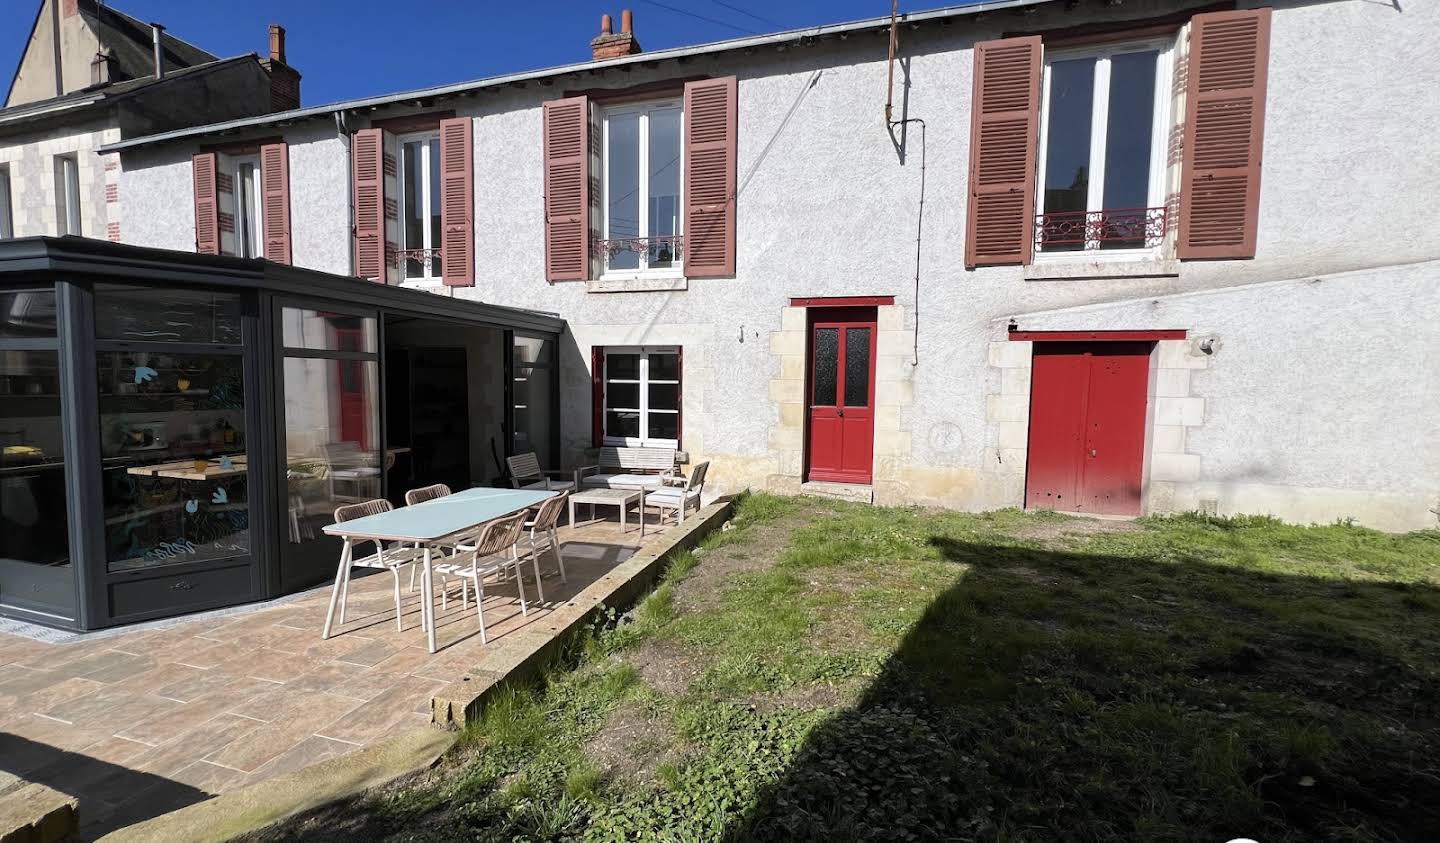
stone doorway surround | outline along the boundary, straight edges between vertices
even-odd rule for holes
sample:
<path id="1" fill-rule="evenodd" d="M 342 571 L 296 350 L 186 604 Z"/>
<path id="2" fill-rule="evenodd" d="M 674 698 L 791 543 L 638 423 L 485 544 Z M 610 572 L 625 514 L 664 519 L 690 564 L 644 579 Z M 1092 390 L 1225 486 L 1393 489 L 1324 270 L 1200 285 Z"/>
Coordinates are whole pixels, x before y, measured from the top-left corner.
<path id="1" fill-rule="evenodd" d="M 911 354 L 915 330 L 906 327 L 906 313 L 903 305 L 877 305 L 877 328 L 874 439 L 873 503 L 886 505 L 906 503 L 908 484 L 902 479 L 911 459 L 912 436 L 905 411 L 913 403 L 913 370 Z M 807 342 L 807 306 L 782 307 L 780 331 L 770 333 L 770 353 L 778 362 L 778 376 L 770 380 L 769 398 L 778 408 L 778 421 L 770 431 L 769 446 L 776 470 L 766 477 L 765 489 L 782 494 L 801 494 L 804 471 L 805 441 Z"/>
<path id="2" fill-rule="evenodd" d="M 1192 391 L 1192 372 L 1208 369 L 1212 358 L 1199 349 L 1201 338 L 1158 341 L 1151 355 L 1151 375 L 1148 386 L 1146 444 L 1142 482 L 1142 513 L 1155 514 L 1202 509 L 1196 487 L 1200 479 L 1201 456 L 1187 452 L 1188 432 L 1204 423 L 1206 400 Z M 990 392 L 986 397 L 986 416 L 989 435 L 984 457 L 990 472 L 1019 478 L 1017 498 L 996 505 L 1023 506 L 1028 440 L 1033 341 L 1013 341 L 1003 337 L 992 341 L 989 346 Z"/>

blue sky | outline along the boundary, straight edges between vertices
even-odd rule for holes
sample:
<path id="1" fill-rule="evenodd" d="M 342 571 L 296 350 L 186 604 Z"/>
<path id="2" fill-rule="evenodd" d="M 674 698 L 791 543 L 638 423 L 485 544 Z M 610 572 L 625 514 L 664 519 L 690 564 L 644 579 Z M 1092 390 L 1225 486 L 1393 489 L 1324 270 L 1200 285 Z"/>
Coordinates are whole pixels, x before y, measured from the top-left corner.
<path id="1" fill-rule="evenodd" d="M 302 98 L 306 105 L 579 61 L 589 58 L 588 40 L 598 33 L 601 13 L 611 12 L 618 30 L 622 4 L 634 10 L 637 34 L 645 50 L 713 41 L 753 33 L 885 15 L 890 10 L 887 0 L 536 0 L 429 0 L 248 0 L 240 3 L 215 0 L 114 0 L 108 4 L 144 21 L 159 21 L 176 35 L 221 56 L 267 51 L 266 26 L 275 21 L 288 29 L 288 59 L 302 74 Z M 39 0 L 5 0 L 0 5 L 0 75 L 8 86 Z M 947 6 L 964 0 L 914 0 L 900 3 L 902 11 Z"/>

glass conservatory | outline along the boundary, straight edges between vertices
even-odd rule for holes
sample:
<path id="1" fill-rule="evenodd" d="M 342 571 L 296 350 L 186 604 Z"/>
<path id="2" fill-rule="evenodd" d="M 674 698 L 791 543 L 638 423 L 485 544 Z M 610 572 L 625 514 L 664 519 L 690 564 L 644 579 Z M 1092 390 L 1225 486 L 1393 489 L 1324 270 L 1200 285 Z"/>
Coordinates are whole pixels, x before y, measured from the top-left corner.
<path id="1" fill-rule="evenodd" d="M 565 323 L 554 315 L 499 307 L 252 260 L 145 249 L 77 238 L 32 238 L 0 242 L 0 615 L 73 630 L 92 629 L 264 599 L 306 588 L 332 577 L 339 545 L 320 531 L 340 504 L 379 497 L 402 503 L 404 490 L 439 481 L 460 488 L 499 481 L 506 454 L 535 450 L 544 462 L 558 450 L 557 343 Z"/>

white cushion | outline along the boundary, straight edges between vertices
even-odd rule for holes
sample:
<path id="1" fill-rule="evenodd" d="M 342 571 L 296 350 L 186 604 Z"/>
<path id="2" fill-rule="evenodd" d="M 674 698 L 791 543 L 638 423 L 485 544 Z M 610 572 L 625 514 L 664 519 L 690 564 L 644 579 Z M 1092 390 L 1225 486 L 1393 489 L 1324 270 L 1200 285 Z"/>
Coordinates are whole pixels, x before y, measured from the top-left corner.
<path id="1" fill-rule="evenodd" d="M 687 491 L 677 488 L 663 488 L 649 493 L 644 496 L 647 503 L 666 504 L 678 504 L 682 497 L 688 499 L 698 495 L 693 491 Z"/>
<path id="2" fill-rule="evenodd" d="M 660 475 L 616 474 L 593 474 L 582 478 L 583 485 L 595 487 L 638 490 L 659 489 L 662 485 Z"/>

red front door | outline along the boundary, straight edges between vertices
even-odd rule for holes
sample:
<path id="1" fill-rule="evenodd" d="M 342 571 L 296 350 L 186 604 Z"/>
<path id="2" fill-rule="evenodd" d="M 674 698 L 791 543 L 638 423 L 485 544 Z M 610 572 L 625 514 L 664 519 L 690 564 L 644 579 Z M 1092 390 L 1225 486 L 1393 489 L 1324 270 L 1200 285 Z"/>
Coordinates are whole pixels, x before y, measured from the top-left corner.
<path id="1" fill-rule="evenodd" d="M 850 483 L 867 484 L 872 481 L 876 323 L 873 309 L 858 311 L 817 310 L 812 313 L 810 333 L 809 429 L 807 479 Z"/>
<path id="2" fill-rule="evenodd" d="M 1026 507 L 1110 514 L 1139 515 L 1141 507 L 1141 483 L 1151 342 L 1038 342 L 1034 345 L 1026 484 Z"/>

